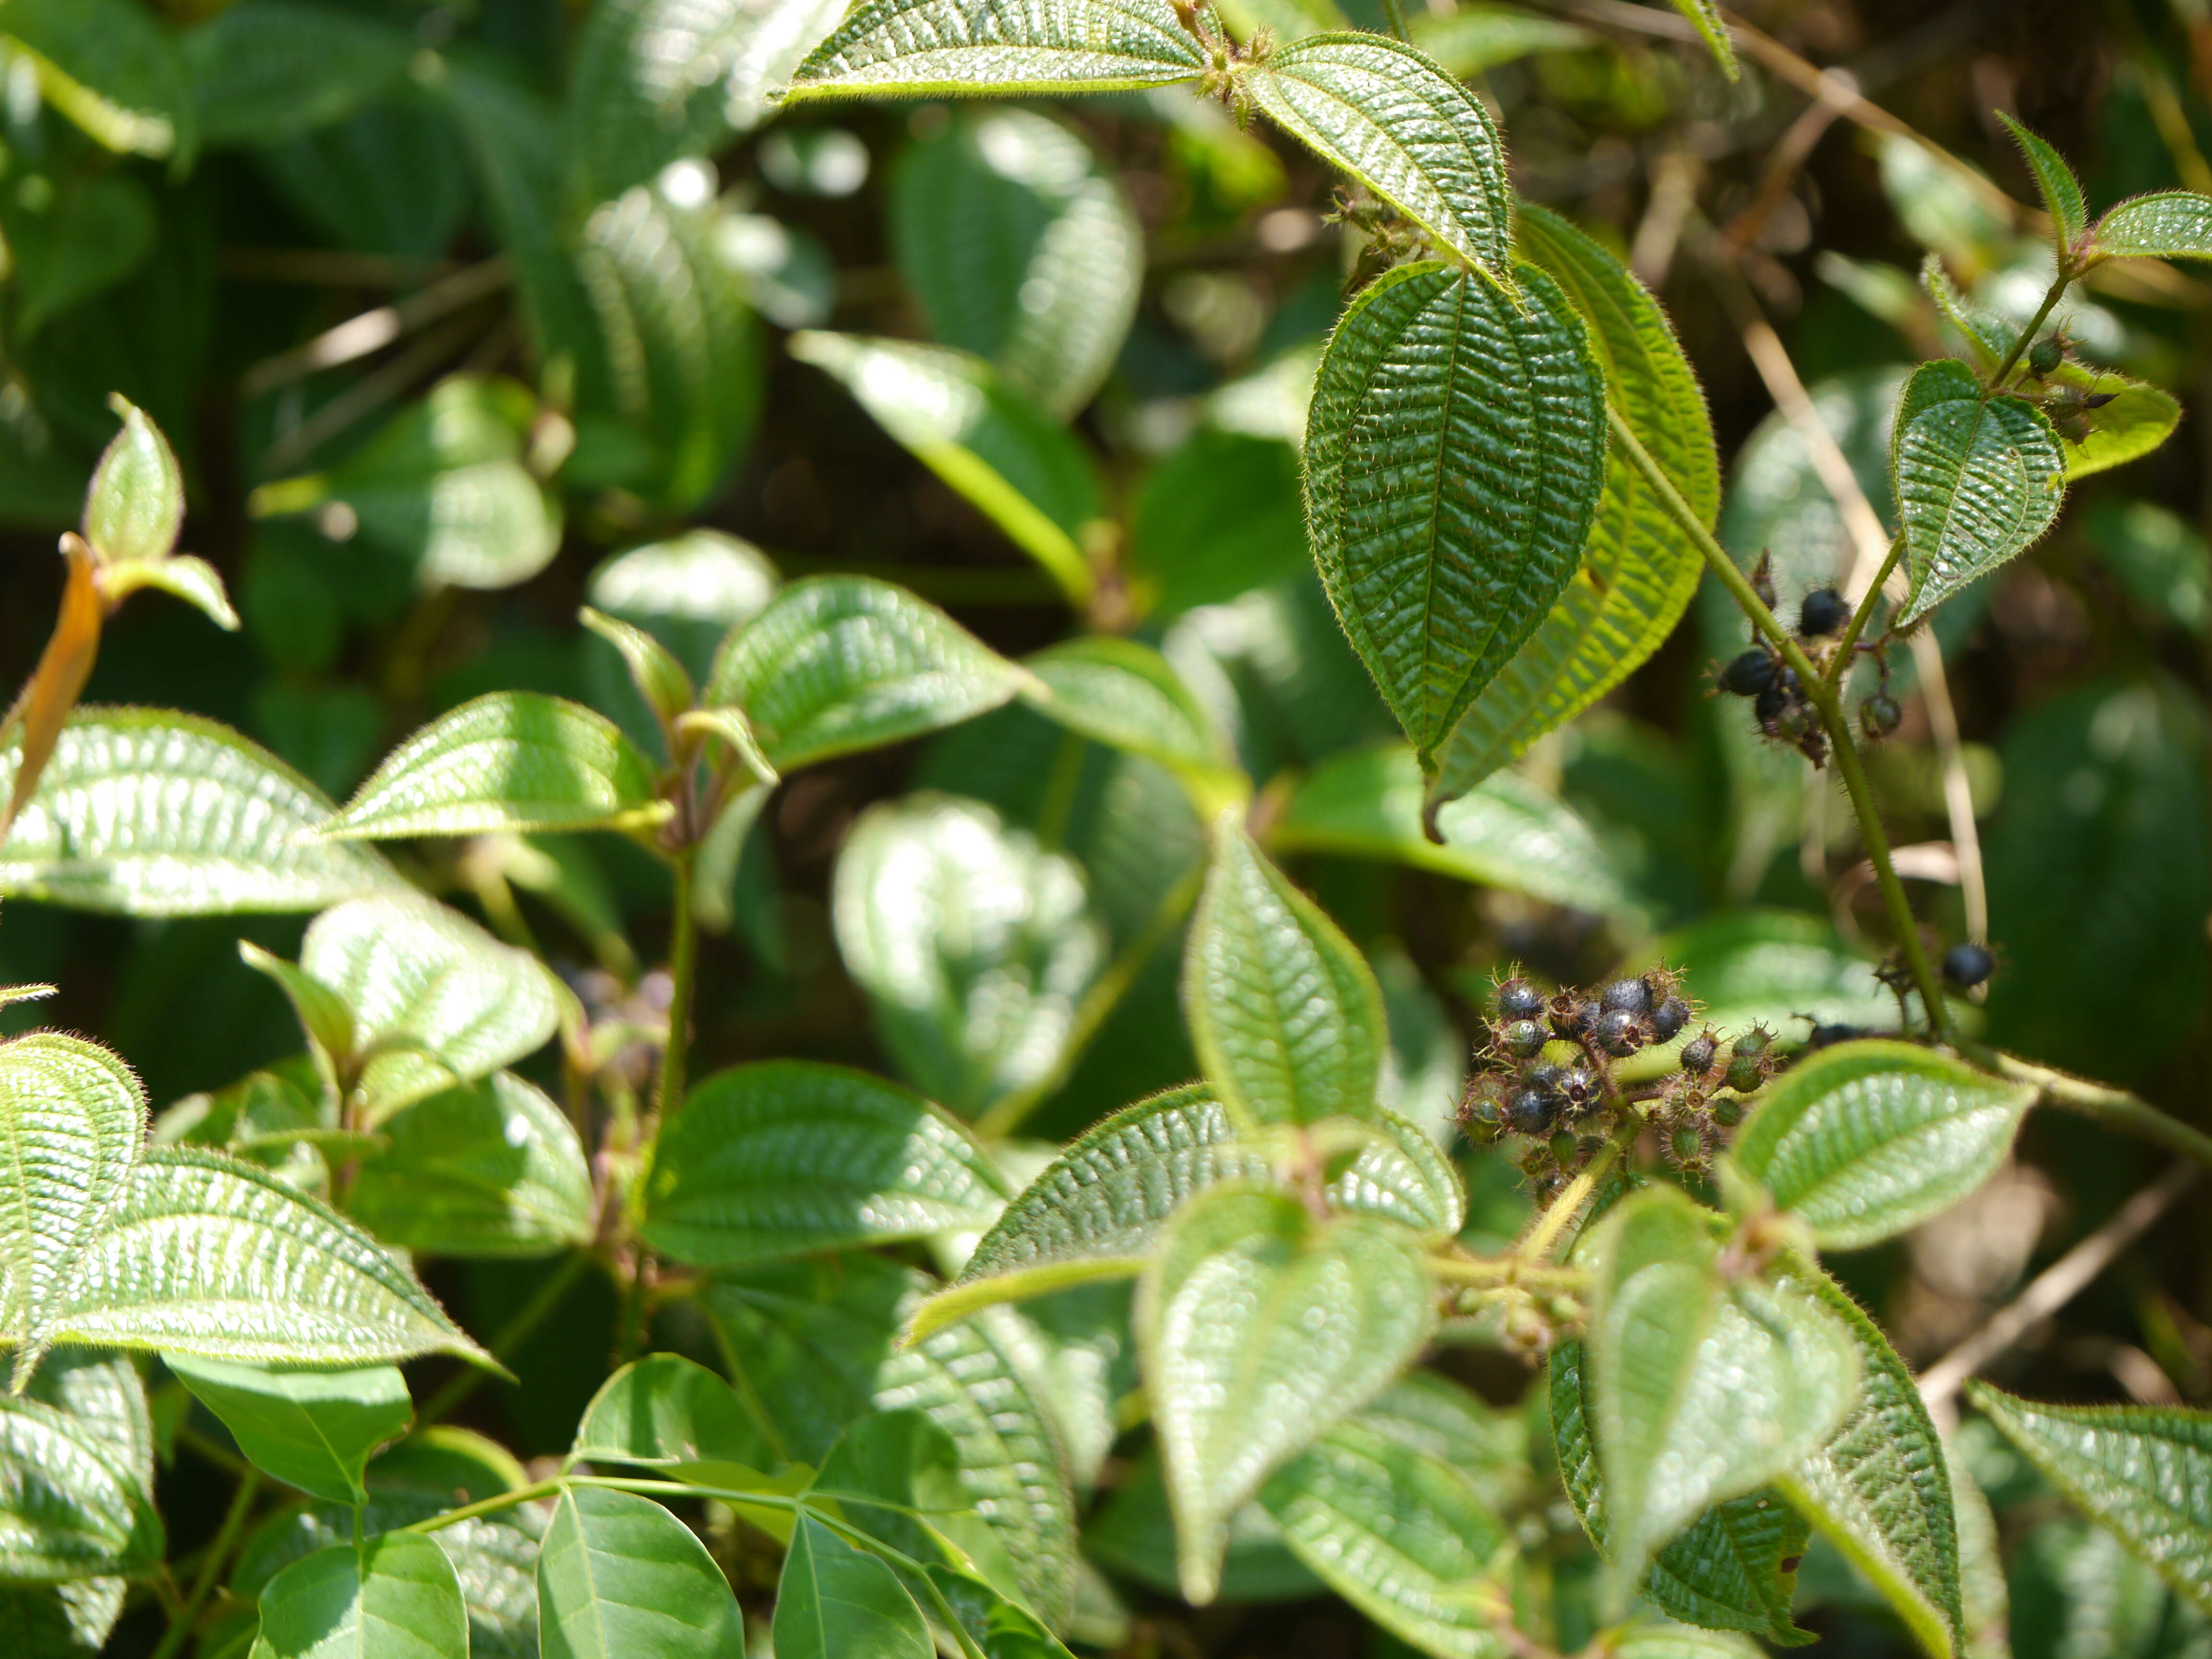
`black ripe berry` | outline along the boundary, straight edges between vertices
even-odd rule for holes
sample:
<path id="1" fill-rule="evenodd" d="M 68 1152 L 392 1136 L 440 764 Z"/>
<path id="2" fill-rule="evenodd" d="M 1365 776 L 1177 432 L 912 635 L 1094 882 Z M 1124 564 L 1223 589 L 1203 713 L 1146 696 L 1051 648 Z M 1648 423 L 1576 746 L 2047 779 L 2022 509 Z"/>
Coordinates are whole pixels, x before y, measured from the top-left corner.
<path id="1" fill-rule="evenodd" d="M 1650 1010 L 1651 998 L 1648 986 L 1641 979 L 1621 979 L 1608 983 L 1601 988 L 1599 1003 L 1601 1012 L 1626 1012 L 1633 1018 L 1640 1018 Z"/>
<path id="2" fill-rule="evenodd" d="M 1778 687 L 1771 686 L 1758 693 L 1753 708 L 1756 719 L 1762 727 L 1771 730 L 1790 703 L 1787 694 Z"/>
<path id="3" fill-rule="evenodd" d="M 1540 1089 L 1525 1087 L 1515 1091 L 1507 1103 L 1508 1126 L 1516 1132 L 1533 1138 L 1548 1134 L 1558 1116 L 1562 1104 L 1559 1097 Z"/>
<path id="4" fill-rule="evenodd" d="M 1528 1067 L 1522 1074 L 1522 1084 L 1546 1092 L 1557 1093 L 1566 1073 L 1564 1067 L 1555 1064 L 1540 1064 Z"/>
<path id="5" fill-rule="evenodd" d="M 1586 1032 L 1595 1017 L 1596 1006 L 1566 992 L 1562 992 L 1549 1005 L 1548 1018 L 1552 1030 L 1560 1038 L 1571 1040 L 1578 1038 Z"/>
<path id="6" fill-rule="evenodd" d="M 1869 738 L 1881 738 L 1893 733 L 1902 722 L 1902 710 L 1897 701 L 1885 693 L 1876 693 L 1865 699 L 1859 707 L 1859 720 L 1862 729 Z"/>
<path id="7" fill-rule="evenodd" d="M 1685 1043 L 1679 1055 L 1681 1072 L 1692 1078 L 1702 1079 L 1711 1072 L 1717 1056 L 1717 1042 L 1709 1030 Z"/>
<path id="8" fill-rule="evenodd" d="M 1996 964 L 1993 954 L 1984 946 L 1971 942 L 1954 945 L 1945 953 L 1942 966 L 1943 976 L 1956 986 L 1971 989 L 1983 983 L 1994 970 Z"/>
<path id="9" fill-rule="evenodd" d="M 1613 1008 L 1602 1012 L 1596 1023 L 1592 1039 L 1604 1053 L 1618 1058 L 1632 1054 L 1643 1045 L 1643 1037 L 1637 1016 L 1626 1009 Z"/>
<path id="10" fill-rule="evenodd" d="M 1808 592 L 1801 605 L 1798 633 L 1807 638 L 1822 638 L 1838 631 L 1850 618 L 1850 607 L 1842 594 L 1833 587 L 1821 587 Z"/>
<path id="11" fill-rule="evenodd" d="M 1533 1019 L 1542 1013 L 1546 999 L 1523 978 L 1513 977 L 1502 981 L 1497 988 L 1496 997 L 1497 1010 L 1501 1019 L 1507 1021 Z"/>
<path id="12" fill-rule="evenodd" d="M 1531 1059 L 1540 1053 L 1550 1036 L 1544 1027 L 1535 1020 L 1524 1018 L 1514 1021 L 1504 1027 L 1499 1036 L 1499 1045 L 1506 1054 L 1516 1059 Z"/>
<path id="13" fill-rule="evenodd" d="M 1723 665 L 1717 677 L 1717 687 L 1724 692 L 1742 696 L 1754 696 L 1770 687 L 1775 680 L 1775 662 L 1763 649 L 1753 648 L 1744 652 Z"/>
<path id="14" fill-rule="evenodd" d="M 1680 996 L 1668 996 L 1659 1001 L 1650 1015 L 1653 1037 L 1661 1043 L 1671 1041 L 1686 1026 L 1692 1012 L 1689 1004 Z"/>

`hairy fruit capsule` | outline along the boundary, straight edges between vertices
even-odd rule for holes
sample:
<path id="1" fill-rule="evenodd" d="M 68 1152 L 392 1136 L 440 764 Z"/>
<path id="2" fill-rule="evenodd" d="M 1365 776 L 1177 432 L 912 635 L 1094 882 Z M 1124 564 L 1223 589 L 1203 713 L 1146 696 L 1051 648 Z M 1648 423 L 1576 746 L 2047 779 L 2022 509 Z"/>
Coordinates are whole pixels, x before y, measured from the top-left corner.
<path id="1" fill-rule="evenodd" d="M 1532 1019 L 1540 1015 L 1547 1003 L 1544 995 L 1524 979 L 1516 976 L 1502 981 L 1496 989 L 1496 1005 L 1498 1016 L 1504 1021 Z"/>
<path id="2" fill-rule="evenodd" d="M 1662 1042 L 1671 1042 L 1686 1025 L 1692 1013 L 1689 1003 L 1680 996 L 1668 996 L 1657 1003 L 1650 1016 L 1653 1036 L 1656 1041 Z"/>
<path id="3" fill-rule="evenodd" d="M 1551 1028 L 1556 1036 L 1563 1039 L 1572 1040 L 1579 1038 L 1589 1028 L 1597 1012 L 1595 1005 L 1585 1001 L 1567 992 L 1562 992 L 1549 1006 L 1548 1018 Z"/>
<path id="4" fill-rule="evenodd" d="M 1650 991 L 1642 979 L 1621 979 L 1605 984 L 1600 994 L 1599 1006 L 1601 1012 L 1625 1012 L 1633 1018 L 1640 1018 L 1649 1012 L 1651 1004 Z"/>
<path id="5" fill-rule="evenodd" d="M 1755 647 L 1744 652 L 1724 665 L 1716 679 L 1719 690 L 1735 696 L 1753 696 L 1771 686 L 1775 679 L 1775 662 L 1764 650 Z"/>
<path id="6" fill-rule="evenodd" d="M 1543 1026 L 1534 1019 L 1524 1018 L 1516 1020 L 1504 1027 L 1498 1036 L 1498 1045 L 1505 1054 L 1515 1059 L 1531 1059 L 1540 1053 L 1549 1038 L 1549 1034 Z"/>
<path id="7" fill-rule="evenodd" d="M 1831 586 L 1808 591 L 1801 604 L 1798 633 L 1805 638 L 1824 638 L 1840 630 L 1850 619 L 1850 606 L 1842 593 Z"/>
<path id="8" fill-rule="evenodd" d="M 1744 1106 L 1741 1100 L 1733 1096 L 1723 1096 L 1712 1100 L 1710 1111 L 1712 1121 L 1721 1127 L 1732 1127 L 1741 1122 L 1744 1115 Z"/>
<path id="9" fill-rule="evenodd" d="M 1637 1016 L 1625 1009 L 1614 1008 L 1602 1012 L 1596 1022 L 1592 1039 L 1605 1054 L 1619 1058 L 1632 1054 L 1643 1046 L 1643 1036 Z"/>
<path id="10" fill-rule="evenodd" d="M 1881 738 L 1893 733 L 1902 723 L 1902 710 L 1896 700 L 1886 694 L 1878 692 L 1869 696 L 1861 703 L 1858 713 L 1862 730 L 1870 738 Z"/>
<path id="11" fill-rule="evenodd" d="M 1728 1087 L 1741 1094 L 1755 1092 L 1764 1081 L 1765 1067 L 1763 1055 L 1748 1055 L 1739 1054 L 1731 1058 L 1728 1066 L 1725 1080 Z"/>
<path id="12" fill-rule="evenodd" d="M 1537 1088 L 1524 1087 L 1516 1091 L 1507 1102 L 1508 1123 L 1516 1133 L 1532 1137 L 1540 1137 L 1550 1133 L 1564 1103 L 1559 1097 Z"/>
<path id="13" fill-rule="evenodd" d="M 1994 955 L 1985 946 L 1972 942 L 1962 942 L 1946 951 L 1941 969 L 1945 979 L 1963 988 L 1971 989 L 1983 983 L 1996 968 Z"/>
<path id="14" fill-rule="evenodd" d="M 1713 1034 L 1709 1030 L 1685 1043 L 1679 1055 L 1680 1071 L 1692 1079 L 1703 1079 L 1711 1072 L 1717 1057 L 1717 1042 Z"/>
<path id="15" fill-rule="evenodd" d="M 2027 353 L 2027 366 L 2030 373 L 2039 379 L 2045 379 L 2054 372 L 2064 360 L 2066 353 L 2066 342 L 2055 333 L 2034 341 Z"/>

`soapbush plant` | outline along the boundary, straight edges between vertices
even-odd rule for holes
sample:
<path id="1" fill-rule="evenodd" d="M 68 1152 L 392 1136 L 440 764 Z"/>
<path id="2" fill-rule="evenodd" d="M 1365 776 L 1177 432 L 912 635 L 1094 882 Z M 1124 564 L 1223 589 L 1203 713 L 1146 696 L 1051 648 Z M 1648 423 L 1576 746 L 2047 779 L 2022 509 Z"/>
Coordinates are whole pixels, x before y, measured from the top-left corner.
<path id="1" fill-rule="evenodd" d="M 1707 240 L 1781 413 L 1746 445 L 1726 488 L 1706 398 L 1673 324 L 1602 230 L 1517 194 L 1484 68 L 1600 57 L 1606 20 L 1447 8 L 1358 29 L 1326 4 L 1197 0 L 608 0 L 568 9 L 251 0 L 158 15 L 134 0 L 11 0 L 0 12 L 7 64 L 5 513 L 60 531 L 64 580 L 0 751 L 0 1652 L 460 1659 L 1028 1659 L 1127 1653 L 1727 1658 L 1814 1640 L 1957 1655 L 2203 1652 L 2212 1644 L 2212 1422 L 2206 1329 L 2183 1288 L 2150 1284 L 2112 1373 L 2139 1404 L 1967 1385 L 2066 1297 L 1916 1376 L 1883 1313 L 1880 1263 L 2025 1178 L 2013 1160 L 2024 1121 L 2075 1113 L 2101 1133 L 2051 1143 L 2125 1170 L 2120 1136 L 2212 1163 L 2212 1138 L 2124 1087 L 2189 1036 L 2209 908 L 2201 709 L 2179 667 L 2146 667 L 2021 717 L 1984 877 L 1972 765 L 1945 684 L 1990 596 L 2046 541 L 2085 480 L 2154 454 L 2182 419 L 2175 399 L 2096 356 L 2118 304 L 2201 303 L 2212 198 L 2185 187 L 2093 198 L 2053 147 L 2001 117 L 2039 206 L 2024 206 L 1893 118 L 1871 129 L 1900 219 L 1933 244 L 1917 277 L 1823 254 L 1831 286 L 1926 348 L 1917 367 L 1823 380 L 1808 393 L 1734 255 L 1757 248 L 1756 218 Z M 1176 235 L 1243 235 L 1286 160 L 1323 166 L 1336 191 L 1328 223 L 1304 208 L 1258 222 L 1342 248 L 1271 356 L 1244 325 L 1234 278 L 1176 278 L 1173 311 L 1251 372 L 1138 406 L 1148 349 L 1146 224 L 1079 129 L 1036 100 L 1098 96 L 1174 150 Z M 821 493 L 793 429 L 839 435 L 839 492 L 924 501 L 961 535 L 1024 556 L 945 567 L 849 550 L 786 568 L 713 522 L 750 447 L 782 446 L 770 480 Z M 813 230 L 763 211 L 750 168 L 795 201 L 848 196 L 868 146 L 816 106 L 891 100 L 909 134 L 886 192 L 911 335 L 827 330 L 853 291 L 882 288 Z M 2090 504 L 2115 579 L 2137 607 L 2202 632 L 2208 556 L 2187 525 L 2147 501 Z M 1750 56 L 1776 83 L 1859 96 L 1703 0 L 1624 9 L 1724 107 Z M 1697 680 L 1703 778 L 1619 689 L 1645 663 Z M 241 307 L 205 338 L 210 274 L 390 302 Z M 2179 1189 L 2170 1173 L 2083 1246 L 2077 1290 Z M 119 975 L 103 1036 L 44 1028 L 77 975 Z M 249 699 L 208 690 L 245 635 L 272 672 Z"/>

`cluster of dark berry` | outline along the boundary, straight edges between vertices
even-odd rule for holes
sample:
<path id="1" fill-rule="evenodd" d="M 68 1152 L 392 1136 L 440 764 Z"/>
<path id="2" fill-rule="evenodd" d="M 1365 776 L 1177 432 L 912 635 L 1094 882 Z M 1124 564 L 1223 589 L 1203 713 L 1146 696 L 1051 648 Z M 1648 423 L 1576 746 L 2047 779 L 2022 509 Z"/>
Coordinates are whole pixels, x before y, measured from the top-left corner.
<path id="1" fill-rule="evenodd" d="M 1799 749 L 1816 766 L 1825 763 L 1828 740 L 1798 675 L 1776 647 L 1760 639 L 1753 645 L 1719 669 L 1716 680 L 1720 691 L 1752 699 L 1757 726 L 1766 737 Z M 1832 586 L 1811 589 L 1801 602 L 1796 636 L 1810 647 L 1842 632 L 1853 615 L 1850 602 Z M 1901 725 L 1902 709 L 1887 691 L 1888 665 L 1881 645 L 1856 647 L 1874 653 L 1881 674 L 1881 687 L 1863 701 L 1858 710 L 1861 729 L 1870 740 L 1887 737 Z M 1770 556 L 1764 553 L 1753 574 L 1753 588 L 1771 610 L 1775 601 Z"/>

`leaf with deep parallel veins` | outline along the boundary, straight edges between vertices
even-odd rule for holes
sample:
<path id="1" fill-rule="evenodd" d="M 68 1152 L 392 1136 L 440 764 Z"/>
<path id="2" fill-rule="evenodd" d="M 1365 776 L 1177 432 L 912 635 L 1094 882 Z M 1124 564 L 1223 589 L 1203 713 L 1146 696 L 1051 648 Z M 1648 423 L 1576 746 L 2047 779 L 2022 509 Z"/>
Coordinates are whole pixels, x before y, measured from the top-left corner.
<path id="1" fill-rule="evenodd" d="M 744 711 L 769 762 L 781 773 L 838 755 L 896 743 L 972 717 L 1012 699 L 1024 683 L 1022 672 L 934 607 L 891 584 L 861 577 L 827 576 L 792 583 L 725 644 L 715 662 L 704 701 L 710 705 L 734 704 Z"/>
<path id="2" fill-rule="evenodd" d="M 742 1620 L 727 1580 L 692 1530 L 662 1505 L 631 1493 L 596 1487 L 563 1487 L 540 1550 L 538 1576 L 542 1659 L 629 1659 L 645 1654 L 658 1659 L 725 1659 L 744 1650 Z"/>
<path id="3" fill-rule="evenodd" d="M 1809 1225 L 1823 1249 L 1861 1249 L 1906 1231 L 1964 1199 L 1997 1170 L 2037 1091 L 2033 1085 L 2011 1084 L 1916 1046 L 1883 1040 L 1838 1043 L 1809 1057 L 1766 1089 L 1732 1142 L 1722 1170 L 1724 1188 L 1738 1181 Z"/>
<path id="4" fill-rule="evenodd" d="M 695 1085 L 680 1115 L 664 1128 L 655 1155 L 642 1233 L 653 1246 L 678 1260 L 704 1267 L 722 1267 L 830 1248 L 880 1243 L 990 1224 L 1008 1196 L 1003 1178 L 961 1124 L 921 1097 L 894 1084 L 842 1066 L 787 1060 L 744 1066 L 715 1074 Z"/>
<path id="5" fill-rule="evenodd" d="M 162 1559 L 164 1528 L 153 1500 L 154 1467 L 152 1439 L 138 1376 L 127 1360 L 76 1354 L 51 1356 L 21 1395 L 0 1395 L 0 1577 L 23 1583 L 67 1583 L 112 1573 L 137 1575 Z"/>
<path id="6" fill-rule="evenodd" d="M 1604 484 L 1581 565 L 1534 635 L 1467 709 L 1444 750 L 1432 799 L 1456 797 L 1517 757 L 1538 738 L 1593 705 L 1657 649 L 1679 622 L 1702 573 L 1702 558 L 1641 474 L 1621 455 L 1608 454 Z M 1711 526 L 1722 496 L 1717 453 L 1702 391 L 1658 302 L 1613 254 L 1562 218 L 1526 202 L 1518 208 L 1518 252 L 1554 279 L 1588 325 L 1613 405 L 1704 524 Z"/>
<path id="7" fill-rule="evenodd" d="M 1198 78 L 1207 67 L 1203 50 L 1164 0 L 1044 0 L 1018 5 L 1009 0 L 866 0 L 797 69 L 785 101 L 843 96 L 916 97 L 955 91 L 1007 96 L 1022 92 L 1069 93 L 1135 89 Z"/>
<path id="8" fill-rule="evenodd" d="M 1374 1117 L 1387 1030 L 1380 990 L 1365 961 L 1337 927 L 1259 852 L 1233 814 L 1224 814 L 1216 828 L 1214 860 L 1192 926 L 1184 969 L 1183 997 L 1194 1042 L 1208 1079 L 1236 1121 L 1310 1123 L 1328 1116 Z"/>
<path id="9" fill-rule="evenodd" d="M 1187 1599 L 1204 1604 L 1215 1592 L 1230 1520 L 1273 1471 L 1378 1393 L 1414 1358 L 1434 1325 L 1434 1289 L 1413 1233 L 1389 1221 L 1354 1215 L 1320 1223 L 1291 1194 L 1243 1182 L 1214 1188 L 1179 1212 L 1141 1283 L 1135 1328 L 1176 1517 L 1180 1576 Z"/>
<path id="10" fill-rule="evenodd" d="M 1638 1583 L 1652 1555 L 1708 1505 L 1751 1491 L 1786 1472 L 1825 1442 L 1855 1399 L 1858 1355 L 1843 1325 L 1795 1281 L 1723 1276 L 1714 1218 L 1672 1188 L 1649 1188 L 1613 1210 L 1590 1240 L 1593 1280 L 1589 1330 L 1594 1436 L 1604 1474 L 1613 1588 L 1623 1596 Z"/>
<path id="11" fill-rule="evenodd" d="M 405 1383 L 395 1366 L 382 1365 L 341 1370 L 275 1370 L 166 1353 L 163 1361 L 191 1393 L 223 1423 L 249 1460 L 261 1471 L 318 1498 L 342 1504 L 367 1502 L 363 1473 L 368 1460 L 380 1448 L 403 1435 L 412 1424 L 415 1412 Z"/>
<path id="12" fill-rule="evenodd" d="M 2175 191 L 2139 196 L 2115 205 L 2100 219 L 2091 236 L 2094 252 L 2112 257 L 2142 257 L 2212 259 L 2212 198 L 2192 191 Z"/>
<path id="13" fill-rule="evenodd" d="M 700 1365 L 673 1353 L 653 1354 L 622 1368 L 604 1383 L 585 1410 L 570 1450 L 569 1458 L 659 1468 L 709 1462 L 732 1463 L 759 1468 L 776 1461 L 742 1399 L 725 1379 Z"/>
<path id="14" fill-rule="evenodd" d="M 261 1625 L 248 1659 L 469 1659 L 470 1628 L 467 1610 L 453 1564 L 432 1538 L 408 1532 L 390 1532 L 360 1543 L 335 1545 L 295 1562 L 273 1578 L 260 1594 Z"/>
<path id="15" fill-rule="evenodd" d="M 276 758 L 228 728 L 195 715 L 154 709 L 79 708 L 61 732 L 36 788 L 0 847 L 0 893 L 81 908 L 146 916 L 313 910 L 368 894 L 410 890 L 374 849 L 319 841 L 313 835 L 335 810 L 317 788 Z M 0 799 L 10 793 L 21 760 L 20 744 L 0 750 Z"/>
<path id="16" fill-rule="evenodd" d="M 775 1651 L 785 1659 L 932 1659 L 934 1650 L 926 1620 L 899 1579 L 882 1559 L 849 1543 L 811 1515 L 800 1518 L 779 1580 L 773 1626 Z"/>
<path id="17" fill-rule="evenodd" d="M 2163 1407 L 2075 1407 L 2027 1402 L 1980 1382 L 1967 1384 L 1969 1397 L 2025 1455 L 2090 1517 L 2112 1532 L 2196 1607 L 2212 1613 L 2212 1413 Z"/>
<path id="18" fill-rule="evenodd" d="M 1334 166 L 1348 173 L 1423 228 L 1436 241 L 1502 282 L 1510 280 L 1511 193 L 1502 137 L 1489 112 L 1470 91 L 1413 46 L 1374 33 L 1310 33 L 1263 57 L 1240 77 L 1239 87 L 1267 114 Z"/>
<path id="19" fill-rule="evenodd" d="M 1517 266 L 1518 299 L 1484 276 L 1425 262 L 1395 269 L 1361 293 L 1333 332 L 1316 383 L 1305 455 L 1309 526 L 1316 561 L 1346 633 L 1426 765 L 1466 709 L 1536 629 L 1578 567 L 1606 475 L 1605 387 L 1583 325 L 1552 280 L 1533 267 Z"/>
<path id="20" fill-rule="evenodd" d="M 1892 465 L 1904 532 L 1911 595 L 1899 621 L 1907 624 L 2028 547 L 2051 526 L 2065 491 L 2066 460 L 2057 435 L 2043 413 L 2019 397 L 1986 397 L 1979 380 L 1962 362 L 1947 359 L 1922 364 L 1910 380 L 1898 406 L 1892 442 Z"/>
<path id="21" fill-rule="evenodd" d="M 1331 1209 L 1389 1218 L 1434 1243 L 1455 1236 L 1465 1224 L 1465 1193 L 1455 1167 L 1424 1128 L 1404 1116 L 1383 1109 L 1375 1125 L 1358 1132 L 1354 1146 L 1329 1158 L 1324 1164 L 1326 1200 Z"/>
<path id="22" fill-rule="evenodd" d="M 499 691 L 467 702 L 413 734 L 392 751 L 322 833 L 337 840 L 583 830 L 641 830 L 665 821 L 673 808 L 657 796 L 653 766 L 611 720 L 579 705 L 538 694 Z"/>

